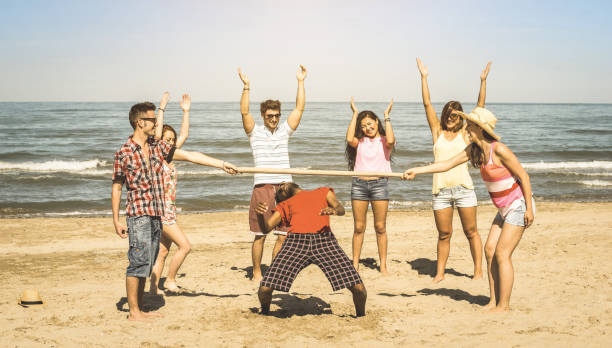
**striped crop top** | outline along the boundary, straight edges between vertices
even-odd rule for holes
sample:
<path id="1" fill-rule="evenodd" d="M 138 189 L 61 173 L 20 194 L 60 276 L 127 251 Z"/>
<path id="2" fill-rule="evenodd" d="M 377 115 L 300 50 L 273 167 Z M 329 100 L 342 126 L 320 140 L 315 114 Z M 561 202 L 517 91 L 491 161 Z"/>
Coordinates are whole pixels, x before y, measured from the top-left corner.
<path id="1" fill-rule="evenodd" d="M 505 166 L 496 164 L 493 160 L 494 152 L 494 147 L 497 142 L 493 142 L 491 145 L 488 163 L 480 166 L 480 173 L 494 205 L 499 209 L 504 211 L 511 206 L 514 201 L 525 198 L 524 197 L 521 187 L 515 178 Z"/>

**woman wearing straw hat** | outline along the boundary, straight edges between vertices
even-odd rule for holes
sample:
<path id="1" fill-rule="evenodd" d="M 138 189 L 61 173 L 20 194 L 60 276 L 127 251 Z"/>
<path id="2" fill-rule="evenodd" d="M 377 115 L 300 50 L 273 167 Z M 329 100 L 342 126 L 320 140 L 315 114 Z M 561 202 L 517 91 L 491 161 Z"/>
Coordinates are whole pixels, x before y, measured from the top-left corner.
<path id="1" fill-rule="evenodd" d="M 469 241 L 470 249 L 474 265 L 474 279 L 482 279 L 482 242 L 477 229 L 477 199 L 472 180 L 469 173 L 467 164 L 463 164 L 446 172 L 434 174 L 432 188 L 432 207 L 438 235 L 437 250 L 437 269 L 433 282 L 437 283 L 443 280 L 450 249 L 450 241 L 453 230 L 452 224 L 454 207 L 458 210 L 464 233 Z M 433 139 L 433 149 L 435 162 L 444 161 L 458 154 L 470 143 L 465 128 L 466 123 L 452 110 L 463 111 L 461 103 L 457 101 L 449 101 L 443 107 L 440 120 L 438 120 L 435 110 L 431 103 L 427 79 L 428 70 L 417 57 L 417 64 L 421 77 L 423 103 Z M 486 79 L 488 75 L 491 63 L 489 62 L 480 77 L 481 82 L 477 105 L 484 108 L 486 95 Z"/>
<path id="2" fill-rule="evenodd" d="M 524 230 L 532 224 L 534 219 L 535 208 L 529 176 L 511 150 L 503 144 L 497 141 L 501 138 L 493 132 L 497 119 L 491 112 L 478 106 L 469 115 L 459 111 L 452 111 L 467 120 L 468 125 L 466 129 L 471 144 L 466 147 L 461 153 L 445 161 L 437 162 L 427 166 L 408 169 L 404 173 L 404 179 L 411 180 L 418 174 L 443 172 L 462 164 L 470 160 L 473 166 L 480 169 L 481 176 L 488 190 L 494 205 L 498 208 L 498 212 L 492 224 L 485 246 L 485 254 L 487 261 L 490 292 L 490 303 L 485 307 L 492 311 L 499 312 L 509 310 L 509 302 L 514 279 L 514 273 L 511 257 L 522 236 Z"/>

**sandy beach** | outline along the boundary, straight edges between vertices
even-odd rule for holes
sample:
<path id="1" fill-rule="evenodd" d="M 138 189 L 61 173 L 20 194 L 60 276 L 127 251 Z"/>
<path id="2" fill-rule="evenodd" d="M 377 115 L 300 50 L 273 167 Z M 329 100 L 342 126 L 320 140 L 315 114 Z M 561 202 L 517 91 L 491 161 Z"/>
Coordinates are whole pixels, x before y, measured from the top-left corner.
<path id="1" fill-rule="evenodd" d="M 257 285 L 249 280 L 251 236 L 247 232 L 247 212 L 231 212 L 179 216 L 179 222 L 193 244 L 193 250 L 182 267 L 177 282 L 186 290 L 179 295 L 145 296 L 145 309 L 156 310 L 165 316 L 150 323 L 133 323 L 126 320 L 125 275 L 127 242 L 115 236 L 111 218 L 57 218 L 3 219 L 0 264 L 3 281 L 0 305 L 1 347 L 117 346 L 140 347 L 250 346 L 427 346 L 473 346 L 485 344 L 495 346 L 610 346 L 612 318 L 611 272 L 607 260 L 612 249 L 612 203 L 568 203 L 538 202 L 535 224 L 527 230 L 513 257 L 516 274 L 510 312 L 505 314 L 483 314 L 480 307 L 488 301 L 487 279 L 471 280 L 472 266 L 468 245 L 456 216 L 446 279 L 438 284 L 431 283 L 436 261 L 436 233 L 431 211 L 392 211 L 388 218 L 390 277 L 381 276 L 376 269 L 377 248 L 370 214 L 360 272 L 368 291 L 367 316 L 356 320 L 349 290 L 333 292 L 322 272 L 315 266 L 310 266 L 299 275 L 289 294 L 275 291 L 270 316 L 258 315 Z M 352 217 L 349 212 L 345 217 L 332 217 L 332 229 L 347 254 L 351 255 Z M 23 308 L 15 303 L 20 292 L 29 288 L 37 288 L 47 305 L 41 307 Z M 485 241 L 494 213 L 493 206 L 481 206 L 478 215 L 479 232 Z M 266 242 L 264 263 L 269 264 L 274 237 Z"/>

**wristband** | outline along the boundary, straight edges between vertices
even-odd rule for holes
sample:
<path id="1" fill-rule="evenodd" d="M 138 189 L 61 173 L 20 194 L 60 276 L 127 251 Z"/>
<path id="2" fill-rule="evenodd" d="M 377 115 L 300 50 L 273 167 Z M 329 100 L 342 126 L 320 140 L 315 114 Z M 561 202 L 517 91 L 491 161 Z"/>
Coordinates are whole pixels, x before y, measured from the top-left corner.
<path id="1" fill-rule="evenodd" d="M 390 117 L 388 118 L 384 118 L 385 123 L 387 121 L 391 121 Z"/>
<path id="2" fill-rule="evenodd" d="M 225 161 L 222 161 L 222 169 L 225 168 Z"/>
<path id="3" fill-rule="evenodd" d="M 163 112 L 165 112 L 165 109 L 164 109 L 160 107 L 157 109 L 160 110 Z"/>
<path id="4" fill-rule="evenodd" d="M 243 90 L 249 90 L 251 88 L 243 88 Z"/>

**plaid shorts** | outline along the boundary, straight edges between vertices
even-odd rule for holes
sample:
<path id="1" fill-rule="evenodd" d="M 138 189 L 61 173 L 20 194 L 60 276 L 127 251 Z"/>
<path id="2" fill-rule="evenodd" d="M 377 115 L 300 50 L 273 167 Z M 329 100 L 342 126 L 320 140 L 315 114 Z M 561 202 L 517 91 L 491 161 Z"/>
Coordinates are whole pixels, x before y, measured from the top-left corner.
<path id="1" fill-rule="evenodd" d="M 334 291 L 355 285 L 363 283 L 349 258 L 342 249 L 331 232 L 301 234 L 297 233 L 289 233 L 278 254 L 262 280 L 261 285 L 281 291 L 288 292 L 298 273 L 310 264 L 316 264 L 324 273 L 328 279 Z"/>

